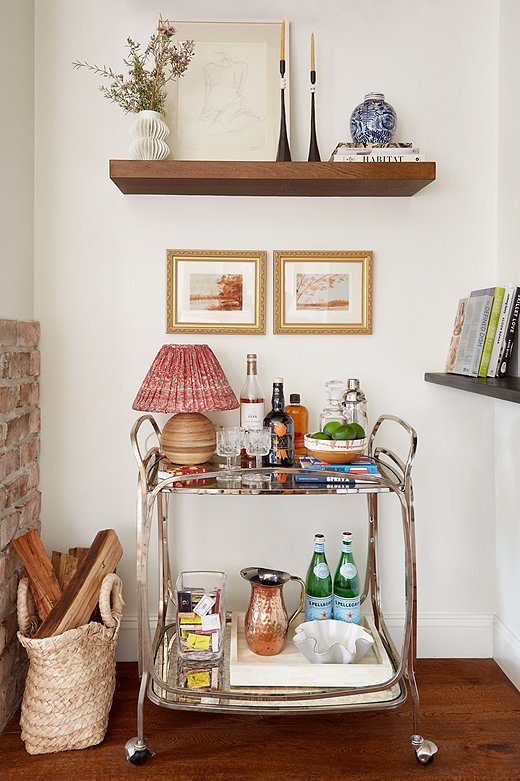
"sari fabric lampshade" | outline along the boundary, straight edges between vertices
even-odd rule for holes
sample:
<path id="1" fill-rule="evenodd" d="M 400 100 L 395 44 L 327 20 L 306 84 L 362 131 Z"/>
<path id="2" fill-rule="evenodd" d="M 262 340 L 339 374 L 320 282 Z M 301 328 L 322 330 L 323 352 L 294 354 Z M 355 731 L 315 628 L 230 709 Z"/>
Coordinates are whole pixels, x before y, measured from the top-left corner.
<path id="1" fill-rule="evenodd" d="M 185 345 L 169 344 L 162 347 L 153 362 L 132 405 L 133 410 L 164 413 L 177 412 L 165 425 L 161 437 L 161 449 L 173 463 L 190 465 L 202 463 L 210 458 L 215 449 L 215 425 L 201 412 L 236 409 L 239 403 L 216 357 L 208 345 Z"/>

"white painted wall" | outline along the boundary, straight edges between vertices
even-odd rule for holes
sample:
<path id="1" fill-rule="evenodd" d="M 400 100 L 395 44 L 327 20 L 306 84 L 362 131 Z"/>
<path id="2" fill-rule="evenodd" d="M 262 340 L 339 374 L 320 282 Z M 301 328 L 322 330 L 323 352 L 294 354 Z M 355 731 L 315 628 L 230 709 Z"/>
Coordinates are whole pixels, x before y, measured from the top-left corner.
<path id="1" fill-rule="evenodd" d="M 115 526 L 123 543 L 127 630 L 135 619 L 134 505 L 136 473 L 129 445 L 133 398 L 159 346 L 169 341 L 209 342 L 237 392 L 243 380 L 246 352 L 257 351 L 263 388 L 268 392 L 273 374 L 284 373 L 287 392 L 300 392 L 315 424 L 324 399 L 323 382 L 332 377 L 359 376 L 369 400 L 371 423 L 384 411 L 403 416 L 415 426 L 420 437 L 415 473 L 421 655 L 490 656 L 495 603 L 493 447 L 486 445 L 495 421 L 490 400 L 424 384 L 423 372 L 443 368 L 457 300 L 469 290 L 496 282 L 498 7 L 487 0 L 373 1 L 357 4 L 329 0 L 319 7 L 309 0 L 253 3 L 199 1 L 178 0 L 172 9 L 159 2 L 50 0 L 36 7 L 36 173 L 35 268 L 36 316 L 42 321 L 42 451 L 43 531 L 48 548 L 89 544 L 98 529 Z M 382 90 L 398 112 L 400 140 L 412 140 L 438 163 L 438 181 L 410 199 L 287 199 L 123 196 L 108 178 L 108 159 L 127 157 L 129 118 L 99 95 L 99 80 L 85 71 L 75 72 L 69 63 L 76 58 L 118 67 L 127 35 L 146 41 L 159 15 L 174 12 L 181 19 L 285 18 L 290 21 L 292 159 L 306 159 L 308 144 L 308 54 L 311 29 L 315 32 L 319 73 L 318 132 L 323 158 L 348 134 L 348 116 L 367 91 Z M 373 249 L 375 258 L 374 335 L 348 336 L 177 337 L 165 335 L 165 248 Z M 364 502 L 358 498 L 256 499 L 178 497 L 175 567 L 225 568 L 230 576 L 230 607 L 246 606 L 249 590 L 237 573 L 242 566 L 265 564 L 305 574 L 315 530 L 329 534 L 329 561 L 334 567 L 345 517 L 356 535 L 359 561 L 364 547 Z M 399 514 L 389 498 L 382 501 L 382 564 L 385 607 L 396 625 L 403 610 Z M 213 416 L 216 422 L 238 420 L 235 412 Z M 268 324 L 273 314 L 269 295 Z M 483 539 L 486 552 L 483 581 Z"/>
<path id="2" fill-rule="evenodd" d="M 520 687 L 520 616 L 518 606 L 518 595 L 520 591 L 520 574 L 518 564 L 520 553 L 520 500 L 518 476 L 520 469 L 520 410 L 516 404 L 496 401 L 496 415 L 495 435 L 496 463 L 495 477 L 496 491 L 496 562 L 497 584 L 497 615 L 495 627 L 494 656 L 516 685 Z M 520 89 L 520 65 L 518 57 L 518 42 L 520 35 L 520 7 L 512 0 L 502 0 L 500 20 L 499 123 L 498 274 L 502 280 L 518 280 L 520 276 L 520 150 L 517 142 L 520 132 L 520 106 L 514 96 L 518 96 Z"/>
<path id="3" fill-rule="evenodd" d="M 0 0 L 0 70 L 2 77 L 0 84 L 0 148 L 2 152 L 2 185 L 0 189 L 0 318 L 31 319 L 34 315 L 33 284 L 34 192 L 33 185 L 34 143 L 34 0 Z"/>

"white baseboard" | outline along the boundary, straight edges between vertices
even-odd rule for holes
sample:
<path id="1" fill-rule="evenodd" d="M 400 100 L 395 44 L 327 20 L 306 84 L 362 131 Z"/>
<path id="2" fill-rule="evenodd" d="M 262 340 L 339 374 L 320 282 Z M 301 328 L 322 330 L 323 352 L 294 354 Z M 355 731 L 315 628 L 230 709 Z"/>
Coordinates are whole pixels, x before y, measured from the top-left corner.
<path id="1" fill-rule="evenodd" d="M 497 626 L 494 615 L 476 614 L 447 615 L 441 614 L 424 614 L 418 616 L 418 658 L 493 658 L 494 637 L 497 633 Z M 135 661 L 137 657 L 137 616 L 123 617 L 119 638 L 117 653 L 118 661 Z M 502 653 L 505 665 L 508 659 L 513 657 L 512 653 L 507 654 L 507 648 L 516 649 L 514 655 L 516 659 L 515 666 L 517 678 L 520 682 L 520 641 L 502 624 L 504 630 L 501 635 L 503 645 L 507 646 Z M 387 613 L 384 619 L 398 649 L 401 645 L 403 628 L 403 614 Z M 497 661 L 514 683 L 516 682 L 494 653 Z M 514 644 L 509 640 L 506 631 L 514 640 Z"/>
<path id="2" fill-rule="evenodd" d="M 514 633 L 497 617 L 495 617 L 494 628 L 494 633 L 493 656 L 495 660 L 517 689 L 520 689 L 520 638 Z"/>

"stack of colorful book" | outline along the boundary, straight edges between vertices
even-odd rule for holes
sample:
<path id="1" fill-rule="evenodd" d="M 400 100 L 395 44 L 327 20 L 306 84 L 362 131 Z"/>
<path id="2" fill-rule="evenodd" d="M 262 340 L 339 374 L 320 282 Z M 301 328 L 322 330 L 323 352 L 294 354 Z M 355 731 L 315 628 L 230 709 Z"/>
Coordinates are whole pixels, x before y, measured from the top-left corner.
<path id="1" fill-rule="evenodd" d="M 426 159 L 424 154 L 421 154 L 419 147 L 413 146 L 412 142 L 389 142 L 385 144 L 365 144 L 353 142 L 340 142 L 334 150 L 328 162 L 421 162 Z"/>
<path id="2" fill-rule="evenodd" d="M 512 351 L 515 339 L 518 318 L 520 311 L 520 287 L 512 284 L 507 287 L 496 287 L 471 291 L 470 297 L 459 300 L 445 368 L 446 372 L 475 377 L 505 377 L 510 369 Z"/>
<path id="3" fill-rule="evenodd" d="M 339 483 L 347 485 L 355 485 L 356 481 L 367 475 L 376 476 L 380 475 L 377 465 L 373 459 L 363 456 L 347 464 L 331 464 L 311 457 L 301 457 L 300 458 L 300 466 L 303 471 L 295 475 L 296 482 L 313 483 Z M 333 474 L 319 474 L 319 472 L 335 473 Z"/>

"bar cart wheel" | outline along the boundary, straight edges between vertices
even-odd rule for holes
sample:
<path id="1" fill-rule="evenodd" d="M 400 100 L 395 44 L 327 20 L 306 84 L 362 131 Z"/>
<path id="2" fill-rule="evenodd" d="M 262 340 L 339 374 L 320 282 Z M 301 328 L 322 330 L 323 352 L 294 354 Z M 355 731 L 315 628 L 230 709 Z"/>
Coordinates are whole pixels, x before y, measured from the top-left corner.
<path id="1" fill-rule="evenodd" d="M 411 740 L 412 746 L 415 750 L 417 761 L 423 765 L 427 765 L 433 762 L 436 752 L 437 754 L 438 748 L 434 742 L 425 739 L 419 735 L 412 735 Z"/>
<path id="2" fill-rule="evenodd" d="M 146 740 L 142 740 L 137 737 L 134 737 L 125 743 L 125 749 L 126 757 L 133 765 L 142 765 L 151 757 L 155 756 L 155 752 L 150 749 Z"/>

